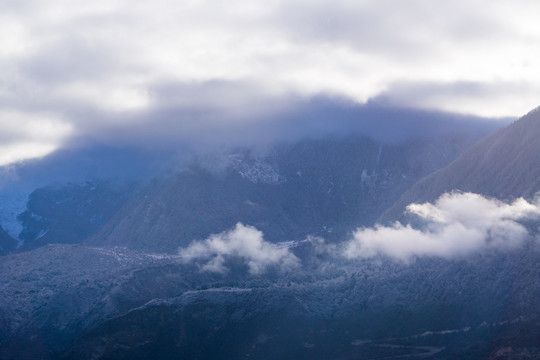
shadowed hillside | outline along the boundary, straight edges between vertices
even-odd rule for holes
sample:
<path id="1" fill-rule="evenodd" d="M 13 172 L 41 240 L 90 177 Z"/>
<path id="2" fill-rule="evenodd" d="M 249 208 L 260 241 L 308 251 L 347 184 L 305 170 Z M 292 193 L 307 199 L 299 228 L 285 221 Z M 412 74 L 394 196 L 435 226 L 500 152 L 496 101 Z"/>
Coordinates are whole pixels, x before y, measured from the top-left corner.
<path id="1" fill-rule="evenodd" d="M 383 145 L 365 137 L 350 137 L 303 141 L 295 144 L 278 146 L 263 156 L 246 151 L 199 159 L 194 164 L 175 175 L 158 179 L 127 203 L 111 222 L 88 242 L 95 245 L 124 246 L 136 249 L 174 252 L 178 247 L 232 227 L 239 221 L 264 231 L 266 240 L 274 242 L 304 239 L 308 235 L 319 235 L 331 240 L 341 240 L 357 226 L 368 226 L 408 188 L 422 177 L 447 164 L 472 142 L 472 138 L 464 136 L 444 136 L 431 141 L 421 140 L 411 141 L 398 145 Z"/>
<path id="2" fill-rule="evenodd" d="M 456 190 L 473 192 L 502 199 L 512 199 L 518 197 L 532 198 L 540 189 L 540 109 L 535 109 L 510 125 L 492 134 L 485 137 L 448 166 L 422 179 L 402 195 L 396 203 L 381 216 L 380 221 L 389 221 L 401 218 L 405 207 L 412 202 L 421 202 L 432 201 L 445 192 Z"/>

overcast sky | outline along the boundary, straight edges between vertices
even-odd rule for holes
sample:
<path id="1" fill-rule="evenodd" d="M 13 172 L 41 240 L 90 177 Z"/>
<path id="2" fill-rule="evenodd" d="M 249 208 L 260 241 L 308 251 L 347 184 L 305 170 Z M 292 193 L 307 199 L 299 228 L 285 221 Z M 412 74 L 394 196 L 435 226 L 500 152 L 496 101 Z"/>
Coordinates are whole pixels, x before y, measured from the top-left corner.
<path id="1" fill-rule="evenodd" d="M 446 2 L 429 0 L 324 1 L 318 0 L 213 1 L 177 0 L 129 1 L 125 0 L 85 1 L 63 0 L 2 0 L 0 7 L 0 165 L 46 154 L 76 138 L 114 133 L 123 134 L 125 129 L 165 128 L 171 124 L 181 124 L 177 129 L 194 137 L 221 129 L 279 117 L 301 103 L 320 96 L 343 99 L 353 104 L 376 103 L 391 106 L 445 111 L 491 118 L 520 116 L 539 105 L 540 75 L 540 2 L 533 0 L 455 0 Z"/>

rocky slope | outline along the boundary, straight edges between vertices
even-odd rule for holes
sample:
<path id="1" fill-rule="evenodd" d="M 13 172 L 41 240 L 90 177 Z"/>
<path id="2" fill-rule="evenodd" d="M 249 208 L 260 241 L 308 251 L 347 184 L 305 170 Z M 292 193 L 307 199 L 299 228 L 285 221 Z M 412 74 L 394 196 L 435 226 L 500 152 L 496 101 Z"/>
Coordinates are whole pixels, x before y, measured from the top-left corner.
<path id="1" fill-rule="evenodd" d="M 72 183 L 51 185 L 38 188 L 29 195 L 25 211 L 21 212 L 17 217 L 22 229 L 18 236 L 23 245 L 19 250 L 27 250 L 39 247 L 49 243 L 79 243 L 95 233 L 115 214 L 132 194 L 136 186 L 109 180 L 92 180 L 79 183 Z"/>
<path id="2" fill-rule="evenodd" d="M 432 201 L 445 192 L 455 190 L 468 191 L 503 199 L 512 199 L 518 197 L 532 198 L 540 189 L 540 123 L 540 110 L 536 109 L 508 126 L 484 138 L 465 152 L 451 164 L 422 179 L 402 195 L 396 203 L 381 216 L 381 222 L 400 219 L 405 208 L 410 203 Z"/>
<path id="3" fill-rule="evenodd" d="M 48 243 L 77 243 L 91 235 L 105 223 L 132 194 L 136 187 L 149 180 L 169 167 L 173 154 L 158 150 L 123 147 L 112 147 L 101 144 L 84 143 L 77 146 L 57 151 L 43 158 L 30 160 L 0 168 L 0 225 L 15 241 L 15 247 L 26 241 L 21 251 L 38 247 Z M 175 163 L 181 162 L 181 156 L 174 156 Z M 5 248 L 13 249 L 11 245 Z"/>
<path id="4" fill-rule="evenodd" d="M 114 219 L 88 242 L 95 245 L 124 246 L 136 249 L 173 252 L 192 241 L 230 228 L 239 221 L 264 231 L 267 241 L 303 240 L 307 235 L 321 235 L 329 239 L 340 240 L 356 227 L 369 225 L 408 188 L 425 175 L 447 164 L 473 141 L 470 137 L 449 136 L 430 140 L 416 140 L 397 145 L 384 145 L 360 136 L 305 141 L 290 145 L 277 146 L 263 155 L 245 151 L 198 159 L 194 164 L 175 175 L 158 179 L 126 204 Z"/>

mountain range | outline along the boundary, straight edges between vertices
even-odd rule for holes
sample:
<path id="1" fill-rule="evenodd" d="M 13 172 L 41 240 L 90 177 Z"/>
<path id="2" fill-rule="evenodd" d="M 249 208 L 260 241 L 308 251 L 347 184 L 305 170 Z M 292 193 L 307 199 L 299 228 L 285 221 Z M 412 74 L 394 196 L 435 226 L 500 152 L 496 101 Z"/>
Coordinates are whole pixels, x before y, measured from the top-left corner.
<path id="1" fill-rule="evenodd" d="M 531 208 L 540 186 L 540 148 L 535 140 L 540 134 L 540 112 L 533 111 L 510 125 L 480 139 L 462 133 L 440 135 L 386 144 L 362 135 L 325 137 L 275 145 L 262 150 L 239 149 L 201 154 L 152 180 L 125 187 L 106 181 L 40 186 L 32 191 L 25 211 L 20 214 L 22 247 L 0 259 L 0 359 L 228 359 L 232 358 L 283 359 L 433 358 L 446 359 L 535 359 L 540 357 L 540 313 L 537 306 L 540 295 L 540 277 L 538 217 L 511 220 L 512 229 L 526 229 L 520 245 L 504 250 L 495 246 L 457 256 L 416 256 L 402 261 L 383 254 L 353 258 L 343 256 L 344 245 L 361 229 L 382 229 L 380 223 L 406 222 L 411 217 L 402 215 L 408 204 L 434 202 L 441 194 L 454 191 L 471 192 L 507 204 L 522 196 Z M 290 260 L 287 267 L 264 265 L 280 257 Z M 434 231 L 432 223 L 420 223 L 417 231 Z M 496 241 L 496 233 L 490 232 L 487 245 Z M 18 243 L 6 234 L 6 244 Z"/>

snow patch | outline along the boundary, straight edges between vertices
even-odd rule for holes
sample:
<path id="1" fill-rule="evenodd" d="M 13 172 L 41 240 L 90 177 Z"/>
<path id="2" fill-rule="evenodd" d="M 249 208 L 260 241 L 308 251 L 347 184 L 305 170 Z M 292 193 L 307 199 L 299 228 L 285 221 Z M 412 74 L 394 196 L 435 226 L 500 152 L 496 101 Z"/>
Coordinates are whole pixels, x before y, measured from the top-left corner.
<path id="1" fill-rule="evenodd" d="M 309 241 L 310 240 L 306 239 L 304 240 L 295 240 L 279 242 L 275 243 L 271 245 L 272 247 L 277 249 L 286 248 L 292 248 L 300 246 L 300 245 Z"/>
<path id="2" fill-rule="evenodd" d="M 238 156 L 233 159 L 233 167 L 239 174 L 243 178 L 255 184 L 261 183 L 264 184 L 276 185 L 284 182 L 285 180 L 283 176 L 279 174 L 279 171 L 269 163 L 259 158 L 253 159 L 246 159 Z"/>
<path id="3" fill-rule="evenodd" d="M 37 240 L 41 238 L 46 235 L 49 231 L 49 229 L 44 229 L 40 231 L 36 237 L 35 240 Z"/>
<path id="4" fill-rule="evenodd" d="M 382 152 L 382 148 L 383 146 L 381 143 L 378 150 L 378 153 L 376 159 L 376 164 L 379 165 L 381 157 Z"/>

